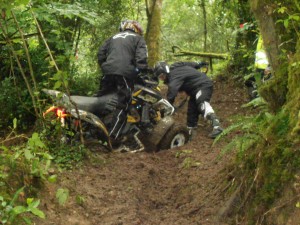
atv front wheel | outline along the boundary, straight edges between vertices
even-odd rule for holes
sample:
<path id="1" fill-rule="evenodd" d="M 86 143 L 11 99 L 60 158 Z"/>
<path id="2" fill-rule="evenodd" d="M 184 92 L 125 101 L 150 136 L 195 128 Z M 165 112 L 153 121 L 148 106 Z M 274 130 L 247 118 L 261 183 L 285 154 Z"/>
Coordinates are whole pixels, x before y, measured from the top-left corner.
<path id="1" fill-rule="evenodd" d="M 162 139 L 162 140 L 159 145 L 159 148 L 160 150 L 171 149 L 173 148 L 182 146 L 187 143 L 189 139 L 189 135 L 188 131 L 186 127 L 182 125 L 175 125 L 170 128 L 170 129 Z"/>

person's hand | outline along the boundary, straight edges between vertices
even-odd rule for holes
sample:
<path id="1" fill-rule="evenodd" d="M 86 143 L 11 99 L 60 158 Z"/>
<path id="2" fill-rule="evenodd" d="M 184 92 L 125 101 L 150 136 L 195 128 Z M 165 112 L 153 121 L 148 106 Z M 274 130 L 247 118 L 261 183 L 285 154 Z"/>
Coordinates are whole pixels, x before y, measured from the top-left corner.
<path id="1" fill-rule="evenodd" d="M 136 68 L 136 70 L 140 73 L 144 74 L 153 73 L 153 69 L 149 68 Z"/>
<path id="2" fill-rule="evenodd" d="M 210 64 L 206 62 L 199 62 L 198 64 L 200 67 L 207 66 Z"/>

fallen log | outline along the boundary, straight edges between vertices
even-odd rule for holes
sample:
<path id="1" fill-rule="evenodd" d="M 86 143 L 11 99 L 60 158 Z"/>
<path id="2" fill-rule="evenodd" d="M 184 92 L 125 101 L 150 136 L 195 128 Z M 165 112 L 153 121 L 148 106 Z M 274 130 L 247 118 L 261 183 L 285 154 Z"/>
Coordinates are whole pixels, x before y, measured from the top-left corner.
<path id="1" fill-rule="evenodd" d="M 226 53 L 213 53 L 199 52 L 195 52 L 184 50 L 177 46 L 172 46 L 172 52 L 173 52 L 175 56 L 186 56 L 190 55 L 204 57 L 212 59 L 214 58 L 217 59 L 225 59 L 223 60 L 229 59 L 230 55 Z"/>

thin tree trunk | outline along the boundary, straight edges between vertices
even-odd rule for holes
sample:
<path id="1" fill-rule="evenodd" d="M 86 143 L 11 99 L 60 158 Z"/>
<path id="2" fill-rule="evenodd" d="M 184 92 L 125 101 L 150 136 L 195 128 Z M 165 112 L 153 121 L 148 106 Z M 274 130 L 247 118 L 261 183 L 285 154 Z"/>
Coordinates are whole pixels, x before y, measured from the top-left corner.
<path id="1" fill-rule="evenodd" d="M 162 0 L 145 0 L 146 2 L 146 10 L 148 21 L 146 32 L 146 40 L 148 48 L 148 62 L 149 66 L 154 66 L 156 62 L 160 60 L 160 52 L 161 22 Z"/>
<path id="2" fill-rule="evenodd" d="M 7 33 L 3 26 L 2 25 L 1 21 L 0 23 L 0 27 L 2 30 L 10 49 L 11 49 L 11 52 L 15 59 L 20 70 L 20 72 L 25 82 L 27 88 L 32 100 L 34 107 L 35 113 L 37 118 L 39 117 L 39 113 L 37 109 L 37 105 L 35 97 L 29 82 L 26 76 L 17 53 L 16 52 L 13 47 L 13 44 L 10 39 L 8 39 Z"/>
<path id="3" fill-rule="evenodd" d="M 279 50 L 278 48 L 279 44 L 277 36 L 275 27 L 275 23 L 272 16 L 272 8 L 268 6 L 268 4 L 264 1 L 256 0 L 252 0 L 251 3 L 251 8 L 255 16 L 259 23 L 258 23 L 262 37 L 264 42 L 264 46 L 266 50 L 268 56 L 269 62 L 274 71 L 276 72 L 280 65 L 279 60 Z"/>
<path id="4" fill-rule="evenodd" d="M 201 0 L 200 5 L 201 9 L 202 7 L 203 19 L 203 35 L 204 39 L 203 46 L 203 51 L 206 52 L 207 50 L 207 32 L 208 34 L 207 27 L 207 18 L 206 7 L 205 0 Z"/>
<path id="5" fill-rule="evenodd" d="M 33 69 L 31 59 L 27 45 L 27 43 L 24 37 L 24 35 L 20 27 L 16 17 L 13 11 L 11 11 L 12 15 L 17 27 L 22 39 L 24 48 L 25 50 L 26 55 L 28 62 L 30 73 L 34 87 L 34 91 L 33 93 L 36 98 L 37 102 L 39 102 L 40 101 L 39 96 L 34 93 L 36 93 L 38 92 L 36 80 L 35 78 Z M 38 105 L 34 105 L 35 109 L 36 108 L 35 110 L 38 117 L 41 113 L 41 109 L 39 103 Z M 33 103 L 36 104 L 35 100 Z M 38 109 L 38 111 L 36 110 Z"/>

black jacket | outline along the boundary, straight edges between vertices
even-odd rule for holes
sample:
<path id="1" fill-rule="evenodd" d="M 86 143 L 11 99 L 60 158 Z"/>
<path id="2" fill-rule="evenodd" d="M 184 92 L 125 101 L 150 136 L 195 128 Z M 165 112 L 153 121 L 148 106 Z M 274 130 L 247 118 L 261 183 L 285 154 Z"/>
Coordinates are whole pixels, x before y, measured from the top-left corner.
<path id="1" fill-rule="evenodd" d="M 121 75 L 126 77 L 130 79 L 135 79 L 138 73 L 138 69 L 140 70 L 147 69 L 147 58 L 148 56 L 146 43 L 143 37 L 132 31 L 126 30 L 119 33 L 108 39 L 100 48 L 98 52 L 98 63 L 100 66 L 104 75 Z"/>
<path id="2" fill-rule="evenodd" d="M 213 83 L 211 79 L 207 77 L 205 73 L 202 73 L 197 70 L 201 67 L 199 63 L 193 62 L 178 62 L 170 65 L 170 72 L 168 75 L 168 89 L 167 98 L 169 102 L 173 104 L 174 101 L 179 91 L 184 91 L 190 96 L 194 96 L 199 90 L 203 88 L 212 87 Z"/>

